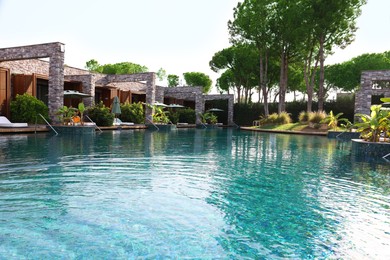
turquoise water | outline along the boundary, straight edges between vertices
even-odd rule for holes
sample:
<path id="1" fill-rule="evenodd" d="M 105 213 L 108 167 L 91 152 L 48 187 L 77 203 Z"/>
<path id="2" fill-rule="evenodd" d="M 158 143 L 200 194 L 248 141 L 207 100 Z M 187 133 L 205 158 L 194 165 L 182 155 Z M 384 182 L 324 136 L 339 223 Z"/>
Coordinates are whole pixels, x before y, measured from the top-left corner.
<path id="1" fill-rule="evenodd" d="M 331 140 L 321 137 L 265 134 L 231 130 L 206 130 L 184 129 L 170 132 L 126 131 L 104 132 L 95 136 L 77 137 L 34 135 L 0 136 L 0 259 L 287 259 L 390 259 L 390 164 L 384 162 L 372 163 L 351 160 L 350 143 Z"/>

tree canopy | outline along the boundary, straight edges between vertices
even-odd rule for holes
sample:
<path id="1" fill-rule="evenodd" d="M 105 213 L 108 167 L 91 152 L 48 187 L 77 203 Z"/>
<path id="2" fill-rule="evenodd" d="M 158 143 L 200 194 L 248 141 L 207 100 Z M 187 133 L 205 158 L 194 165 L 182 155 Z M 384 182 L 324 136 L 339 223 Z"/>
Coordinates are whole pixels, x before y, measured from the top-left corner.
<path id="1" fill-rule="evenodd" d="M 204 93 L 208 93 L 211 89 L 212 81 L 209 76 L 201 72 L 185 72 L 187 73 L 183 73 L 183 75 L 187 85 L 194 87 L 202 87 L 202 92 Z"/>
<path id="2" fill-rule="evenodd" d="M 311 111 L 311 100 L 313 95 L 314 83 L 318 84 L 318 94 L 321 111 L 324 97 L 324 60 L 334 47 L 345 47 L 353 41 L 356 28 L 355 21 L 360 13 L 360 8 L 367 0 L 306 0 L 300 1 L 278 0 L 245 0 L 234 8 L 233 20 L 228 22 L 228 26 L 233 46 L 245 43 L 253 44 L 258 52 L 259 67 L 258 71 L 259 85 L 263 93 L 265 108 L 269 89 L 271 88 L 269 77 L 270 71 L 276 70 L 269 65 L 274 64 L 278 66 L 279 74 L 278 92 L 279 98 L 279 112 L 284 111 L 285 107 L 285 96 L 288 89 L 302 90 L 302 82 L 305 82 L 309 100 L 307 109 Z M 302 75 L 305 81 L 297 79 L 295 74 L 289 83 L 289 73 L 299 71 L 301 65 Z M 315 79 L 317 66 L 320 70 L 319 79 Z M 296 67 L 291 70 L 291 66 Z"/>
<path id="3" fill-rule="evenodd" d="M 327 85 L 334 89 L 340 89 L 344 91 L 354 91 L 359 87 L 360 83 L 361 75 L 362 71 L 367 70 L 390 70 L 390 51 L 386 51 L 388 52 L 380 53 L 362 54 L 362 55 L 355 57 L 350 60 L 345 62 L 332 65 L 326 66 L 327 74 L 326 72 L 325 80 Z"/>
<path id="4" fill-rule="evenodd" d="M 129 62 L 123 62 L 112 64 L 108 64 L 100 65 L 97 60 L 92 59 L 91 60 L 86 62 L 86 66 L 84 67 L 90 71 L 106 74 L 128 74 L 141 73 L 148 72 L 148 68 L 145 66 Z"/>

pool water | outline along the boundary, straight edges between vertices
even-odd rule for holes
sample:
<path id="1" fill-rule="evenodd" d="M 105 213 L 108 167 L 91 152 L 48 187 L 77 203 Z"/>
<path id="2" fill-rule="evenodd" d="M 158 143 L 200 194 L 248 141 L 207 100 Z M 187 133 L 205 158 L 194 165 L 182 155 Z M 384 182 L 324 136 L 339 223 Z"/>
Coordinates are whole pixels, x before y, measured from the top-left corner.
<path id="1" fill-rule="evenodd" d="M 92 136 L 54 136 L 42 134 L 34 135 L 0 136 L 0 259 L 237 259 L 390 259 L 390 164 L 385 162 L 366 162 L 352 159 L 350 155 L 350 143 L 319 137 L 248 132 L 229 129 L 208 130 L 196 129 L 180 129 L 172 132 L 135 131 L 129 130 L 106 132 Z"/>

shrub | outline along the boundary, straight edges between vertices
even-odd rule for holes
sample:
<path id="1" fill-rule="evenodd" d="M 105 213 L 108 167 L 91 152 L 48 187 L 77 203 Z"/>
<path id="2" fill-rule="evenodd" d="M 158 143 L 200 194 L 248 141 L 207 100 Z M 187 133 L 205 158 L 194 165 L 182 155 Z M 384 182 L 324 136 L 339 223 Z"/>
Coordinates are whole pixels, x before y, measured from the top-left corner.
<path id="1" fill-rule="evenodd" d="M 195 124 L 196 122 L 196 114 L 194 109 L 188 108 L 186 109 L 179 109 L 177 112 L 179 116 L 178 122 L 184 123 Z"/>
<path id="2" fill-rule="evenodd" d="M 309 115 L 307 111 L 301 111 L 298 118 L 300 123 L 307 123 L 309 120 L 308 121 Z"/>
<path id="3" fill-rule="evenodd" d="M 286 112 L 282 112 L 281 114 L 274 113 L 270 115 L 267 118 L 263 118 L 260 120 L 261 124 L 265 125 L 268 124 L 279 124 L 277 125 L 284 124 L 288 124 L 292 122 L 292 120 L 290 116 L 291 115 Z"/>
<path id="4" fill-rule="evenodd" d="M 308 121 L 311 126 L 315 128 L 320 128 L 321 124 L 321 123 L 327 116 L 326 112 L 322 111 L 316 111 L 314 112 L 310 112 L 308 115 Z"/>
<path id="5" fill-rule="evenodd" d="M 312 123 L 313 124 L 320 124 L 322 120 L 324 120 L 325 119 L 327 115 L 326 112 L 322 111 L 316 111 L 314 112 L 310 112 L 308 115 L 308 122 Z"/>
<path id="6" fill-rule="evenodd" d="M 121 105 L 121 113 L 120 117 L 122 121 L 127 122 L 132 122 L 136 124 L 143 124 L 145 116 L 144 112 L 144 108 L 141 102 L 137 102 L 139 103 L 135 103 L 129 104 L 131 103 L 126 103 Z"/>
<path id="7" fill-rule="evenodd" d="M 45 123 L 44 120 L 37 114 L 41 114 L 46 120 L 49 120 L 48 112 L 49 110 L 47 106 L 40 100 L 26 93 L 25 94 L 16 96 L 15 100 L 11 101 L 10 107 L 11 117 L 11 121 L 15 122 L 36 123 L 34 122 L 41 123 Z"/>
<path id="8" fill-rule="evenodd" d="M 113 125 L 114 117 L 109 108 L 104 105 L 103 102 L 98 103 L 100 104 L 96 104 L 92 107 L 87 108 L 87 115 L 99 126 L 111 126 Z"/>

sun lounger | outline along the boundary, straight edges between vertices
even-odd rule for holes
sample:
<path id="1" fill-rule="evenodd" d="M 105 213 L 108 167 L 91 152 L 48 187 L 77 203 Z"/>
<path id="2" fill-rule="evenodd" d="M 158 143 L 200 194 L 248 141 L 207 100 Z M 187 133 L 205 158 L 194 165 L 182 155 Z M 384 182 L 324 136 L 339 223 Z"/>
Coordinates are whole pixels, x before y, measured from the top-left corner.
<path id="1" fill-rule="evenodd" d="M 26 123 L 12 123 L 8 120 L 9 119 L 3 116 L 0 116 L 0 127 L 9 128 L 27 127 L 28 127 L 28 124 Z"/>
<path id="2" fill-rule="evenodd" d="M 134 125 L 134 123 L 132 122 L 122 122 L 119 118 L 115 118 L 114 121 L 113 125 L 116 126 L 127 126 Z"/>

